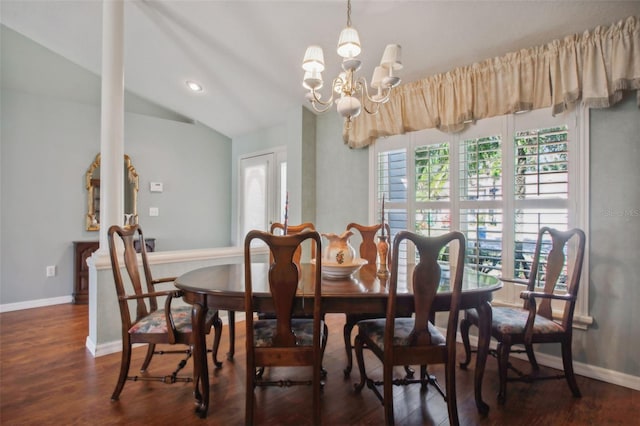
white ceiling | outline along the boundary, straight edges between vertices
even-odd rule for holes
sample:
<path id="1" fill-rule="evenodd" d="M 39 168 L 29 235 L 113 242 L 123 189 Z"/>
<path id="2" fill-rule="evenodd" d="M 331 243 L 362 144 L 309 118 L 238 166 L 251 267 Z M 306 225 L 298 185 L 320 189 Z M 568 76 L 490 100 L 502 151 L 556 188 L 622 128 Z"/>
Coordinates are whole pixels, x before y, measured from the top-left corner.
<path id="1" fill-rule="evenodd" d="M 319 44 L 324 48 L 327 70 L 324 77 L 326 81 L 338 74 L 340 61 L 335 51 L 338 35 L 346 23 L 346 1 L 196 0 L 126 0 L 125 5 L 125 86 L 131 92 L 232 137 L 282 122 L 282 113 L 304 104 L 301 62 L 307 44 Z M 640 1 L 557 0 L 553 1 L 460 1 L 352 0 L 352 26 L 359 31 L 363 49 L 361 74 L 369 78 L 387 43 L 401 43 L 403 50 L 402 82 L 408 82 L 523 48 L 535 46 L 601 25 L 607 26 L 628 16 L 640 14 Z M 0 0 L 0 22 L 96 74 L 101 73 L 101 50 L 102 2 L 95 0 Z M 205 85 L 203 94 L 188 93 L 184 81 L 191 78 Z"/>

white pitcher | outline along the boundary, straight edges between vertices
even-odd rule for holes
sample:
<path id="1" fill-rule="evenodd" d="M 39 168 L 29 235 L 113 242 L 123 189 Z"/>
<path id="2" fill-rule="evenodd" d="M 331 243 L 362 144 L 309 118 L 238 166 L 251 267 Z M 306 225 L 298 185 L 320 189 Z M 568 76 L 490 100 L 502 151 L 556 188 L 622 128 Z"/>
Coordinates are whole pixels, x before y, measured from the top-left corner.
<path id="1" fill-rule="evenodd" d="M 347 230 L 343 234 L 339 235 L 332 233 L 322 233 L 321 235 L 329 240 L 329 245 L 325 247 L 322 259 L 323 263 L 344 265 L 352 264 L 355 258 L 355 249 L 349 244 L 349 238 L 353 235 L 352 231 Z"/>

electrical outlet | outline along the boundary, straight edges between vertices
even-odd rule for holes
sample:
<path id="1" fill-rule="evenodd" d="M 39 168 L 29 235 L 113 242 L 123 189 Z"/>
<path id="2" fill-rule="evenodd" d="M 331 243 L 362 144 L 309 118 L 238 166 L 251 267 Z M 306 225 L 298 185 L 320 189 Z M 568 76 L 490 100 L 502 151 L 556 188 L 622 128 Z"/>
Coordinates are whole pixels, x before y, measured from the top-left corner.
<path id="1" fill-rule="evenodd" d="M 156 207 L 150 207 L 149 210 L 149 216 L 154 217 L 159 216 L 159 209 Z"/>
<path id="2" fill-rule="evenodd" d="M 54 277 L 56 274 L 56 265 L 46 266 L 46 276 L 49 277 Z"/>

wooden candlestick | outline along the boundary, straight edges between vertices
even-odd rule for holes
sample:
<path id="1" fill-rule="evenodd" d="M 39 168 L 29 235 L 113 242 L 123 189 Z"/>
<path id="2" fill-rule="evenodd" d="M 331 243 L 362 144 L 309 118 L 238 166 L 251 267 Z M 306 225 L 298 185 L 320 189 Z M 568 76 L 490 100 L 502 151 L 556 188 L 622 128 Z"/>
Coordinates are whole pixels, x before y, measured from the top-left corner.
<path id="1" fill-rule="evenodd" d="M 385 279 L 389 277 L 389 271 L 387 267 L 388 259 L 387 260 L 388 254 L 389 246 L 387 241 L 389 236 L 383 235 L 378 236 L 377 251 L 378 249 L 379 264 L 377 272 L 377 276 L 380 278 Z"/>

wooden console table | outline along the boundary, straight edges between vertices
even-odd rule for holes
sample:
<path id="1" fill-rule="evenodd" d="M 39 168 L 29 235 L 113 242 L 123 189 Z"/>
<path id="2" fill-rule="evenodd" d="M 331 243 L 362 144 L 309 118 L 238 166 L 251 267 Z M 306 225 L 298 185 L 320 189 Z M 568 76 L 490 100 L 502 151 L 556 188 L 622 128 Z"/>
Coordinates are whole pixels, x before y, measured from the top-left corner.
<path id="1" fill-rule="evenodd" d="M 74 241 L 74 277 L 73 304 L 87 304 L 89 293 L 89 270 L 86 261 L 99 247 L 99 241 Z M 145 238 L 146 252 L 155 252 L 155 238 Z M 135 245 L 137 251 L 139 252 L 137 241 Z"/>

